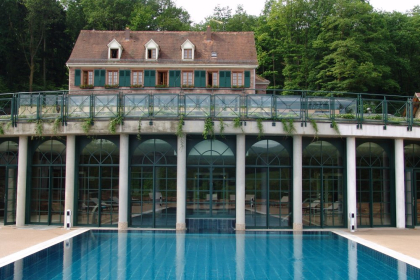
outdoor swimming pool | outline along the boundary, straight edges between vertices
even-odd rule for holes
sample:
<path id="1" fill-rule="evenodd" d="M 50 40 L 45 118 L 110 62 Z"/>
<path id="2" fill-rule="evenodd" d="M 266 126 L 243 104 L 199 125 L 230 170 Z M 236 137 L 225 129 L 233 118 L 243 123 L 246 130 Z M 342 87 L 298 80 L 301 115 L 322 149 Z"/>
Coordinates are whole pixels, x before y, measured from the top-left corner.
<path id="1" fill-rule="evenodd" d="M 157 232 L 134 231 L 120 234 L 116 231 L 106 231 L 92 230 L 18 261 L 0 268 L 0 279 L 382 279 L 420 279 L 420 270 L 410 265 L 392 258 L 330 232 L 249 232 L 242 234 L 181 234 L 173 232 Z"/>

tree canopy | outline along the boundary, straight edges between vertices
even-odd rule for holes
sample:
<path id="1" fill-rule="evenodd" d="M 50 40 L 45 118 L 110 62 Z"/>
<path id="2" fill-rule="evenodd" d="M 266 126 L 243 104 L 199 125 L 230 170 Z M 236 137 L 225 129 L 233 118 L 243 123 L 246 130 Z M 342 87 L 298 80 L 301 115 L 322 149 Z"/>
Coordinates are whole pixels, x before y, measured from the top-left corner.
<path id="1" fill-rule="evenodd" d="M 259 65 L 257 73 L 270 81 L 273 88 L 364 92 L 411 95 L 420 88 L 420 6 L 415 6 L 409 13 L 385 12 L 374 10 L 367 0 L 266 0 L 265 7 L 259 16 L 248 15 L 241 5 L 235 8 L 218 6 L 199 23 L 192 23 L 188 12 L 171 0 L 3 0 L 0 5 L 6 18 L 0 22 L 0 92 L 67 89 L 68 76 L 65 64 L 81 29 L 112 30 L 122 30 L 128 27 L 132 30 L 181 31 L 205 31 L 208 25 L 216 32 L 254 31 Z"/>

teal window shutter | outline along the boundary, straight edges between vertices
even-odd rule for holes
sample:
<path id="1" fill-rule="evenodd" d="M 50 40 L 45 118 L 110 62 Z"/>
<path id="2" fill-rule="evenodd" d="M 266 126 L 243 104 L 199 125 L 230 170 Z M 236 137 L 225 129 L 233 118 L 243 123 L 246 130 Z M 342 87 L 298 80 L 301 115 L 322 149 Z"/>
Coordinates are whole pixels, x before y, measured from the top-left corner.
<path id="1" fill-rule="evenodd" d="M 155 85 L 155 70 L 145 70 L 144 73 L 144 86 L 147 87 L 154 87 Z"/>
<path id="2" fill-rule="evenodd" d="M 125 77 L 126 71 L 124 70 L 119 70 L 119 85 L 120 87 L 124 87 L 125 85 Z"/>
<path id="3" fill-rule="evenodd" d="M 130 87 L 131 85 L 131 70 L 125 70 L 126 74 L 125 72 L 125 85 L 126 87 Z"/>
<path id="4" fill-rule="evenodd" d="M 181 71 L 179 70 L 170 70 L 169 73 L 169 87 L 180 87 L 181 85 Z"/>
<path id="5" fill-rule="evenodd" d="M 75 69 L 75 73 L 74 86 L 80 86 L 81 84 L 81 70 L 79 69 Z"/>
<path id="6" fill-rule="evenodd" d="M 250 86 L 250 71 L 244 71 L 244 87 L 249 88 Z"/>
<path id="7" fill-rule="evenodd" d="M 205 71 L 197 70 L 195 71 L 194 72 L 194 87 L 205 87 L 206 84 L 205 77 L 206 72 Z"/>
<path id="8" fill-rule="evenodd" d="M 231 86 L 231 71 L 225 71 L 225 87 L 230 88 Z"/>
<path id="9" fill-rule="evenodd" d="M 106 71 L 104 70 L 99 70 L 100 72 L 100 77 L 99 86 L 105 86 L 105 77 Z"/>
<path id="10" fill-rule="evenodd" d="M 95 69 L 94 72 L 94 86 L 100 86 L 100 71 L 102 70 Z"/>

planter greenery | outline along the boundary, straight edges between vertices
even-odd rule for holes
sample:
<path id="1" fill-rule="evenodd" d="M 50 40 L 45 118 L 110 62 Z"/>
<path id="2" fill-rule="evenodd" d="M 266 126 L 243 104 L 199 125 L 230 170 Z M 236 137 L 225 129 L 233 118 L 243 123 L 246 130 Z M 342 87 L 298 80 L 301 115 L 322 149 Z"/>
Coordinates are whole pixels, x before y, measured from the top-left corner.
<path id="1" fill-rule="evenodd" d="M 158 84 L 160 85 L 155 85 L 155 88 L 168 88 L 168 85 L 164 84 Z"/>
<path id="2" fill-rule="evenodd" d="M 119 85 L 117 84 L 112 85 L 106 84 L 105 85 L 105 89 L 112 89 L 119 88 Z"/>
<path id="3" fill-rule="evenodd" d="M 86 84 L 88 85 L 80 85 L 80 88 L 83 89 L 93 89 L 94 87 L 94 85 L 90 84 Z"/>
<path id="4" fill-rule="evenodd" d="M 181 86 L 183 89 L 194 88 L 194 85 L 190 85 L 184 84 Z"/>
<path id="5" fill-rule="evenodd" d="M 132 88 L 143 88 L 143 85 L 141 84 L 135 84 L 130 86 Z"/>
<path id="6" fill-rule="evenodd" d="M 257 119 L 257 122 L 258 132 L 259 130 L 257 138 L 259 140 L 263 139 L 261 138 L 264 137 L 264 131 L 262 121 L 262 119 Z"/>
<path id="7" fill-rule="evenodd" d="M 116 133 L 116 129 L 117 125 L 122 125 L 123 123 L 123 116 L 119 114 L 116 117 L 111 119 L 108 126 L 108 129 L 111 134 L 115 134 Z"/>
<path id="8" fill-rule="evenodd" d="M 209 117 L 208 116 L 205 120 L 203 132 L 203 138 L 207 140 L 210 135 L 211 140 L 212 139 L 214 139 L 214 126 L 211 118 Z"/>
<path id="9" fill-rule="evenodd" d="M 294 120 L 292 119 L 281 119 L 282 124 L 283 128 L 283 129 L 286 133 L 289 136 L 293 135 L 294 132 L 296 132 L 296 130 L 294 126 Z"/>

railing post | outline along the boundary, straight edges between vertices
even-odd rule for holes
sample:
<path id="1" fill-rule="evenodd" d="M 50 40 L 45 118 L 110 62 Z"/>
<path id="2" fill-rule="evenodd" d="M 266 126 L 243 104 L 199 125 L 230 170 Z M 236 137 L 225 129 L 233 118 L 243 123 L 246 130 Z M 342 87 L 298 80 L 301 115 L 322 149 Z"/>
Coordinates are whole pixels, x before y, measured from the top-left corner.
<path id="1" fill-rule="evenodd" d="M 384 98 L 382 105 L 382 108 L 384 124 L 383 129 L 386 130 L 388 122 L 387 104 L 387 101 L 385 95 Z"/>
<path id="2" fill-rule="evenodd" d="M 357 124 L 357 128 L 362 129 L 363 117 L 363 111 L 364 113 L 363 104 L 363 100 L 360 93 L 359 95 L 358 93 L 357 98 L 357 110 L 356 114 Z"/>
<path id="3" fill-rule="evenodd" d="M 406 116 L 408 125 L 407 129 L 408 131 L 412 131 L 413 121 L 414 123 L 413 117 L 414 119 L 413 112 L 413 103 L 411 99 L 408 99 L 406 105 Z"/>

